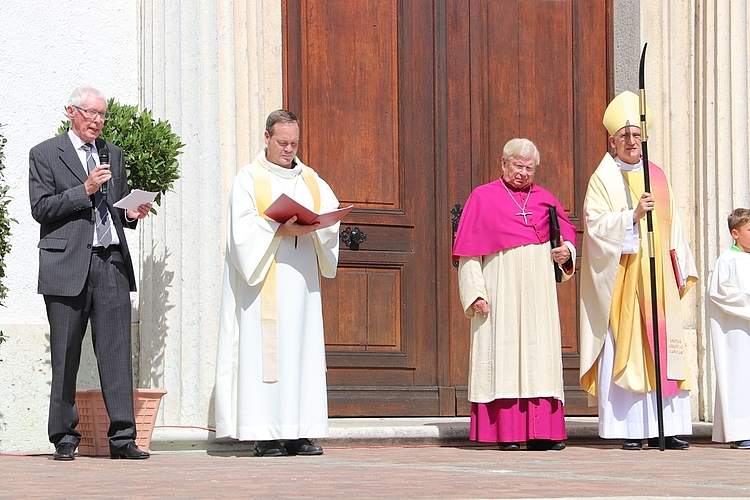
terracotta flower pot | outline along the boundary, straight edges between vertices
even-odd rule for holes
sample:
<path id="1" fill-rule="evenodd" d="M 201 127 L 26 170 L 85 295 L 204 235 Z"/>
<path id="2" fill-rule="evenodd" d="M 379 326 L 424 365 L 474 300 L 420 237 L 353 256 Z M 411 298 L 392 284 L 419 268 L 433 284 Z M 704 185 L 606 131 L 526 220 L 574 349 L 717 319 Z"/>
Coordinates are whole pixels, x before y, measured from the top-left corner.
<path id="1" fill-rule="evenodd" d="M 76 391 L 76 404 L 79 415 L 79 423 L 77 427 L 82 436 L 78 446 L 78 454 L 83 455 L 90 455 L 101 456 L 110 454 L 107 433 L 110 423 L 100 388 Z M 140 449 L 148 451 L 161 399 L 167 391 L 163 389 L 146 389 L 138 388 L 133 391 L 137 438 L 135 442 Z"/>

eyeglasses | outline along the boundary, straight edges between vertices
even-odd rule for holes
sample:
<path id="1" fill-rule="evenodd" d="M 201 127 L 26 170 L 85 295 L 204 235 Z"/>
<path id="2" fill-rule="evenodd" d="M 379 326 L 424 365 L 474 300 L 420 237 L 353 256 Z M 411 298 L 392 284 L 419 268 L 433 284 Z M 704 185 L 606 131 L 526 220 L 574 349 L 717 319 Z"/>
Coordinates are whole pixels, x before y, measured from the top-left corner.
<path id="1" fill-rule="evenodd" d="M 536 166 L 527 166 L 511 162 L 506 163 L 510 170 L 517 172 L 525 172 L 529 174 L 534 174 L 536 170 Z"/>
<path id="2" fill-rule="evenodd" d="M 642 137 L 641 134 L 637 133 L 632 134 L 630 133 L 624 133 L 626 134 L 622 134 L 615 136 L 619 139 L 621 139 L 629 143 L 631 139 L 636 142 L 641 142 Z"/>
<path id="3" fill-rule="evenodd" d="M 96 118 L 97 116 L 104 120 L 108 117 L 109 113 L 108 111 L 101 112 L 99 111 L 89 109 L 85 109 L 75 105 L 71 106 L 82 112 L 88 119 L 92 120 Z"/>

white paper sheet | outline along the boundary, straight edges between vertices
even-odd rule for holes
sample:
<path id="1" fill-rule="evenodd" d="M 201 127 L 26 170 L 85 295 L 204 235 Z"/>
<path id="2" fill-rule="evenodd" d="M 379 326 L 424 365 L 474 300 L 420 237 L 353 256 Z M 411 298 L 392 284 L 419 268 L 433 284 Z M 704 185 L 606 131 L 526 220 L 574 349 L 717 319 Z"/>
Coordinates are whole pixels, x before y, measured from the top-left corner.
<path id="1" fill-rule="evenodd" d="M 158 193 L 156 192 L 151 192 L 135 189 L 129 195 L 114 203 L 114 207 L 132 210 L 137 210 L 140 205 L 143 204 L 152 203 Z"/>

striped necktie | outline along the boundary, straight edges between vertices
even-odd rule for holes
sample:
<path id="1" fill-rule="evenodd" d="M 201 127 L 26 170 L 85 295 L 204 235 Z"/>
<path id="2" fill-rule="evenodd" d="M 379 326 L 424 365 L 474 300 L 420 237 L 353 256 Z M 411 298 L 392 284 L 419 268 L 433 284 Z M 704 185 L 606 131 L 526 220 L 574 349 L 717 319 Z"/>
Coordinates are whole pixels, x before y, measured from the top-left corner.
<path id="1" fill-rule="evenodd" d="M 100 245 L 106 248 L 110 245 L 112 240 L 111 227 L 111 223 L 105 199 L 100 190 L 97 190 L 94 194 L 95 215 L 96 233 Z M 93 145 L 89 143 L 85 143 L 82 147 L 86 153 L 86 160 L 87 168 L 89 173 L 97 166 L 92 153 Z"/>

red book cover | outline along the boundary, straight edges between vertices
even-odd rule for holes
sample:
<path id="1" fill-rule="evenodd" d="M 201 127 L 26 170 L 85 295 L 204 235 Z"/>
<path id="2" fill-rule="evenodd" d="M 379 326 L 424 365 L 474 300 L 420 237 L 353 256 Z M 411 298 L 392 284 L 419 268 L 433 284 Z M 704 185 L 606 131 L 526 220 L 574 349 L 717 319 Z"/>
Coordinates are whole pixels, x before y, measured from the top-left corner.
<path id="1" fill-rule="evenodd" d="M 316 223 L 320 223 L 319 229 L 328 227 L 343 219 L 352 209 L 353 205 L 320 214 L 317 214 L 301 205 L 283 193 L 263 213 L 275 221 L 283 224 L 293 216 L 297 215 L 297 223 L 304 225 L 308 225 Z"/>
<path id="2" fill-rule="evenodd" d="M 676 282 L 678 289 L 683 289 L 686 285 L 686 281 L 683 274 L 676 255 L 676 251 L 673 249 L 669 251 L 672 263 L 673 271 L 675 276 Z"/>

